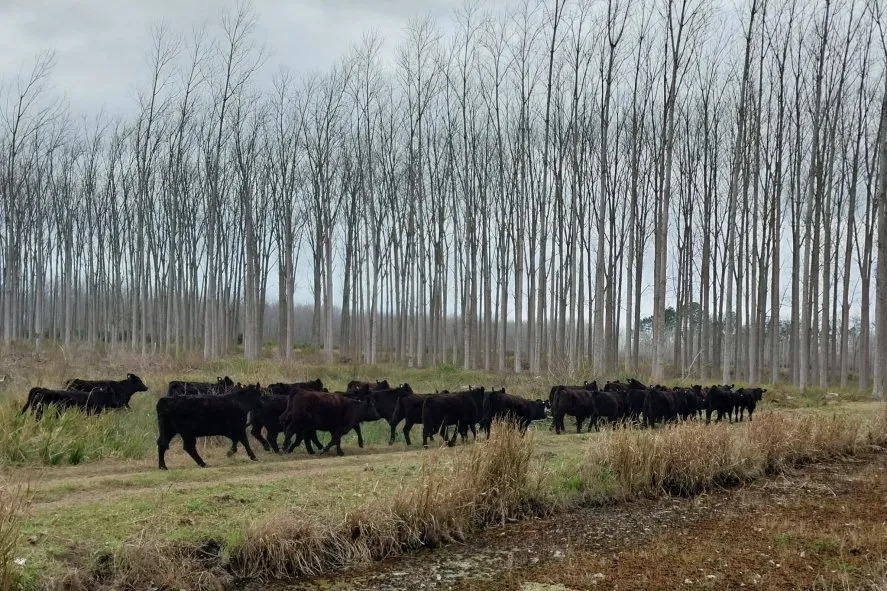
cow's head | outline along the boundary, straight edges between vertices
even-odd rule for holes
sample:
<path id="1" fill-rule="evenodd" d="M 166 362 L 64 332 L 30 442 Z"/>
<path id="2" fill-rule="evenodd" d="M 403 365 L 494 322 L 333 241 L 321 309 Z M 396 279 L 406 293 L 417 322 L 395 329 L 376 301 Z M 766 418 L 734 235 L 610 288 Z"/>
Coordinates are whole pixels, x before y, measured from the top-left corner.
<path id="1" fill-rule="evenodd" d="M 127 382 L 135 392 L 144 392 L 148 390 L 147 386 L 144 383 L 141 378 L 134 374 L 130 373 L 127 376 Z"/>
<path id="2" fill-rule="evenodd" d="M 218 389 L 222 392 L 226 392 L 231 390 L 236 386 L 232 379 L 228 376 L 223 377 L 217 377 L 217 385 Z M 238 382 L 237 387 L 241 387 Z"/>
<path id="3" fill-rule="evenodd" d="M 547 411 L 550 407 L 549 403 L 540 399 L 537 399 L 533 401 L 529 401 L 530 413 L 530 419 L 534 421 L 537 420 L 541 420 L 545 419 L 547 415 Z"/>
<path id="4" fill-rule="evenodd" d="M 368 385 L 364 384 L 363 385 L 357 386 L 350 389 L 347 393 L 349 397 L 362 399 L 367 398 L 370 396 L 372 390 Z"/>
<path id="5" fill-rule="evenodd" d="M 390 392 L 394 394 L 396 397 L 400 397 L 408 395 L 413 394 L 413 391 L 409 384 L 404 383 L 399 385 L 395 388 L 390 389 Z"/>
<path id="6" fill-rule="evenodd" d="M 372 421 L 379 420 L 381 417 L 371 396 L 355 399 L 355 403 L 357 406 L 357 417 L 359 421 Z"/>

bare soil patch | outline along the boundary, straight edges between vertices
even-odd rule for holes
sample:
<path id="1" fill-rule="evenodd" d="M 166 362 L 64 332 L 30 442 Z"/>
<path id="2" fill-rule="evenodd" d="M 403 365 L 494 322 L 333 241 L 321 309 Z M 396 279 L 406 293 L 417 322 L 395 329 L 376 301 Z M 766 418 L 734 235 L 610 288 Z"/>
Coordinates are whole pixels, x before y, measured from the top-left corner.
<path id="1" fill-rule="evenodd" d="M 372 589 L 395 591 L 414 589 L 463 589 L 506 590 L 530 588 L 650 590 L 669 589 L 778 589 L 881 588 L 887 551 L 887 454 L 877 453 L 858 460 L 810 465 L 733 490 L 718 491 L 690 498 L 663 498 L 585 509 L 488 530 L 464 545 L 417 552 L 401 559 L 387 561 L 337 579 L 313 580 L 279 587 L 287 590 Z"/>

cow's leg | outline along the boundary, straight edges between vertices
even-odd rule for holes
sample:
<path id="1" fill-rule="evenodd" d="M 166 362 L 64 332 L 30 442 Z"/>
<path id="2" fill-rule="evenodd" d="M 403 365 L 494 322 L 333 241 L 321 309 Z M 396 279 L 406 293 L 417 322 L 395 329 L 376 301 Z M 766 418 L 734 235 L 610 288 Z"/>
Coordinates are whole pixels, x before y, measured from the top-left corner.
<path id="1" fill-rule="evenodd" d="M 316 432 L 300 432 L 298 438 L 300 442 L 303 438 L 307 453 L 308 453 L 314 456 L 315 452 L 311 445 L 313 441 L 316 441 Z M 322 446 L 318 446 L 319 449 L 322 449 Z M 298 445 L 298 442 L 294 444 L 294 445 Z"/>
<path id="2" fill-rule="evenodd" d="M 463 422 L 461 422 L 457 425 L 462 444 L 465 444 L 467 441 L 467 437 L 469 426 L 470 426 L 473 433 L 475 430 L 474 426 L 475 425 Z M 476 432 L 475 434 L 475 441 L 476 439 Z"/>
<path id="3" fill-rule="evenodd" d="M 353 428 L 353 429 L 357 435 L 358 442 L 358 446 L 361 448 L 365 447 L 364 446 L 364 441 L 362 435 L 361 429 L 359 423 Z M 332 445 L 332 440 L 331 443 Z"/>
<path id="4" fill-rule="evenodd" d="M 711 422 L 712 409 L 708 408 L 705 411 L 706 420 L 706 424 L 710 424 Z"/>
<path id="5" fill-rule="evenodd" d="M 531 424 L 531 420 L 528 418 L 522 418 L 520 421 L 519 426 L 519 430 L 525 433 L 528 429 L 529 425 Z"/>
<path id="6" fill-rule="evenodd" d="M 230 448 L 226 454 L 227 457 L 231 457 L 236 454 L 237 450 L 238 438 L 234 437 L 230 437 L 232 443 Z"/>
<path id="7" fill-rule="evenodd" d="M 162 470 L 166 470 L 168 469 L 165 463 L 165 454 L 169 447 L 170 435 L 166 434 L 161 431 L 161 433 L 157 440 L 158 454 L 158 468 Z"/>
<path id="8" fill-rule="evenodd" d="M 407 445 L 411 445 L 410 435 L 410 431 L 413 425 L 414 424 L 408 421 L 404 424 L 403 433 L 405 441 Z"/>
<path id="9" fill-rule="evenodd" d="M 582 426 L 585 419 L 585 417 L 581 415 L 576 415 L 576 427 L 577 433 L 581 433 L 582 429 Z"/>
<path id="10" fill-rule="evenodd" d="M 427 423 L 423 423 L 422 443 L 423 447 L 428 447 L 428 440 L 430 436 L 433 429 L 431 425 Z M 405 427 L 405 436 L 408 437 L 408 427 Z"/>
<path id="11" fill-rule="evenodd" d="M 197 438 L 194 436 L 189 436 L 185 437 L 183 434 L 183 445 L 184 449 L 201 468 L 205 468 L 207 466 L 197 451 L 196 444 Z"/>
<path id="12" fill-rule="evenodd" d="M 477 439 L 477 435 L 476 426 L 473 420 L 468 425 L 472 433 L 473 437 L 473 438 L 476 442 Z M 467 432 L 464 438 L 467 439 Z"/>
<path id="13" fill-rule="evenodd" d="M 239 436 L 240 441 L 243 445 L 246 452 L 250 460 L 255 461 L 258 459 L 251 448 L 247 437 L 245 429 Z"/>
<path id="14" fill-rule="evenodd" d="M 278 452 L 276 442 L 275 440 L 273 447 L 270 441 L 271 434 L 269 429 L 268 435 L 269 439 L 266 440 L 262 435 L 262 425 L 259 423 L 253 423 L 251 430 L 252 435 L 261 445 L 264 450 L 268 451 L 274 448 L 274 452 Z M 276 440 L 276 433 L 275 438 Z"/>
<path id="15" fill-rule="evenodd" d="M 396 437 L 396 427 L 397 423 L 392 421 L 389 421 L 390 432 L 389 445 L 390 445 L 394 444 Z"/>
<path id="16" fill-rule="evenodd" d="M 563 413 L 557 412 L 553 418 L 553 423 L 557 434 L 559 434 L 563 431 L 562 425 L 563 417 Z"/>
<path id="17" fill-rule="evenodd" d="M 267 436 L 266 441 L 268 445 L 274 453 L 280 453 L 280 449 L 277 442 L 279 431 L 267 429 Z"/>
<path id="18" fill-rule="evenodd" d="M 453 433 L 451 438 L 447 443 L 448 446 L 453 447 L 455 444 L 458 431 L 459 433 L 460 427 L 458 423 L 454 426 Z M 467 437 L 467 429 L 466 431 L 466 439 Z"/>
<path id="19" fill-rule="evenodd" d="M 323 449 L 322 453 L 327 453 L 335 444 L 337 455 L 341 456 L 344 455 L 341 446 L 341 438 L 344 434 L 342 429 L 337 429 L 331 433 L 332 437 L 330 443 Z"/>
<path id="20" fill-rule="evenodd" d="M 283 450 L 287 453 L 291 453 L 301 442 L 301 438 L 299 437 L 297 442 L 293 443 L 292 440 L 293 436 L 295 433 L 289 426 L 285 430 L 285 437 L 283 446 Z"/>
<path id="21" fill-rule="evenodd" d="M 448 425 L 447 421 L 449 417 L 448 416 L 444 416 L 440 424 L 439 433 L 444 440 L 448 439 L 447 438 L 447 429 Z"/>

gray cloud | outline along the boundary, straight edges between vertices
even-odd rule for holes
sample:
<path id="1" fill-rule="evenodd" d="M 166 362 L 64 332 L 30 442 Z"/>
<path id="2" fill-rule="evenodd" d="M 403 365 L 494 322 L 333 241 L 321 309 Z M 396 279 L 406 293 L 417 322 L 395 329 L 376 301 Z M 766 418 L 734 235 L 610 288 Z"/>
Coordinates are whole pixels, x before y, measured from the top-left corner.
<path id="1" fill-rule="evenodd" d="M 0 0 L 0 80 L 8 83 L 29 67 L 39 52 L 49 50 L 56 51 L 57 63 L 52 80 L 54 88 L 68 98 L 75 113 L 90 114 L 102 108 L 112 114 L 129 114 L 135 109 L 136 89 L 147 83 L 147 53 L 150 47 L 152 26 L 164 21 L 173 31 L 187 35 L 195 26 L 217 27 L 223 13 L 236 7 L 237 0 L 76 0 Z M 263 69 L 264 80 L 283 66 L 297 73 L 327 68 L 342 56 L 368 32 L 376 32 L 385 39 L 385 55 L 392 56 L 411 17 L 429 15 L 438 20 L 446 27 L 454 10 L 461 6 L 463 0 L 255 0 L 254 5 L 257 16 L 255 40 L 266 48 L 268 58 Z"/>

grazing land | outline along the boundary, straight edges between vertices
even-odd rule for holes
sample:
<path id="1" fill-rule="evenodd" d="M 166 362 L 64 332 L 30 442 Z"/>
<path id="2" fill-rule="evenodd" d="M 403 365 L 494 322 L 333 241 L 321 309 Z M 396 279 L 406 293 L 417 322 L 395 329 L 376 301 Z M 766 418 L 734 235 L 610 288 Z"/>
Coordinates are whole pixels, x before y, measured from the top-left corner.
<path id="1" fill-rule="evenodd" d="M 198 444 L 209 468 L 199 469 L 174 440 L 167 456 L 170 472 L 157 471 L 154 406 L 170 379 L 209 380 L 226 374 L 245 384 L 320 378 L 334 391 L 353 379 L 407 381 L 417 393 L 475 385 L 504 386 L 511 394 L 544 399 L 551 385 L 572 381 L 562 376 L 536 377 L 465 372 L 446 365 L 425 369 L 312 365 L 231 359 L 210 364 L 116 358 L 70 363 L 53 357 L 38 362 L 8 357 L 0 407 L 0 456 L 5 496 L 26 489 L 27 505 L 20 508 L 20 538 L 12 554 L 14 583 L 25 590 L 58 583 L 77 588 L 116 584 L 186 586 L 190 588 L 223 588 L 241 581 L 328 574 L 342 567 L 359 566 L 425 546 L 454 541 L 435 556 L 464 552 L 463 544 L 489 525 L 521 518 L 575 519 L 576 511 L 595 512 L 597 507 L 619 501 L 632 503 L 619 511 L 650 512 L 652 504 L 635 500 L 670 493 L 682 496 L 731 487 L 810 462 L 872 455 L 872 446 L 883 445 L 883 406 L 865 401 L 863 393 L 770 389 L 751 425 L 689 425 L 653 430 L 613 430 L 576 434 L 570 419 L 565 434 L 555 436 L 547 421 L 535 422 L 528 437 L 509 435 L 451 449 L 422 450 L 420 445 L 406 446 L 400 433 L 395 445 L 387 445 L 388 427 L 383 420 L 364 426 L 365 448 L 359 449 L 352 433 L 342 441 L 346 457 L 271 454 L 254 445 L 260 461 L 251 463 L 242 451 L 227 458 L 228 441 L 208 439 Z M 17 415 L 30 386 L 60 386 L 66 377 L 121 377 L 130 371 L 142 376 L 150 391 L 134 396 L 131 409 L 88 417 L 76 411 L 37 420 Z M 468 522 L 449 514 L 435 532 L 428 524 L 439 519 L 437 504 L 458 502 L 481 506 L 488 500 L 458 496 L 454 490 L 502 489 L 505 481 L 514 495 L 475 511 Z M 558 562 L 543 561 L 514 570 L 503 588 L 518 588 L 521 580 L 560 582 L 583 589 L 594 583 L 574 567 L 575 579 L 555 577 Z M 692 530 L 701 541 L 721 532 L 725 540 L 748 526 L 733 513 L 714 512 L 704 530 Z M 373 541 L 358 549 L 330 551 L 323 544 L 344 526 Z M 368 524 L 390 523 L 392 516 L 414 528 L 408 539 L 397 532 L 367 533 Z M 311 551 L 285 546 L 297 527 L 319 540 Z M 569 565 L 585 561 L 597 548 L 571 544 L 563 558 Z M 649 552 L 664 559 L 675 532 L 665 527 Z M 664 478 L 650 456 L 646 465 L 639 459 L 645 450 L 657 450 L 674 472 Z M 807 561 L 786 568 L 814 568 L 814 574 L 836 581 L 821 563 Z M 163 557 L 192 571 L 163 572 Z M 599 569 L 618 577 L 629 576 L 601 559 Z M 276 550 L 256 546 L 258 540 L 277 540 Z M 292 553 L 304 552 L 317 562 L 297 560 Z M 802 503 L 785 516 L 811 509 Z M 709 462 L 685 462 L 701 453 Z M 865 478 L 884 478 L 874 467 Z M 787 530 L 789 547 L 797 536 Z"/>

